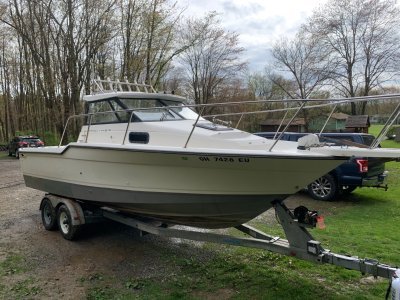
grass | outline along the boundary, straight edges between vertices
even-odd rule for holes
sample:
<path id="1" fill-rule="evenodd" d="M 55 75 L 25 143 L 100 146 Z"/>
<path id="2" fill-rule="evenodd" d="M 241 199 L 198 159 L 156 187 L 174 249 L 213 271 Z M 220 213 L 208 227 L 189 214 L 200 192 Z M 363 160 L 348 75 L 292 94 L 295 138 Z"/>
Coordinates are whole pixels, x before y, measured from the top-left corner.
<path id="1" fill-rule="evenodd" d="M 381 144 L 382 147 L 389 148 L 398 148 L 400 147 L 400 143 L 396 142 L 393 140 L 384 140 Z M 384 126 L 385 125 L 372 125 L 369 129 L 369 133 L 375 136 L 379 136 L 378 135 Z"/>
<path id="2" fill-rule="evenodd" d="M 14 253 L 8 253 L 5 259 L 0 262 L 0 299 L 29 299 L 39 294 L 42 288 L 37 284 L 35 279 L 30 276 L 24 279 L 15 281 L 11 284 L 5 285 L 1 283 L 3 282 L 2 278 L 13 276 L 17 278 L 19 274 L 23 274 L 29 271 L 33 267 L 31 262 L 27 261 L 23 255 Z"/>
<path id="3" fill-rule="evenodd" d="M 0 276 L 2 276 L 22 273 L 28 270 L 27 264 L 23 256 L 13 253 L 9 253 L 6 258 L 5 260 L 0 262 Z"/>

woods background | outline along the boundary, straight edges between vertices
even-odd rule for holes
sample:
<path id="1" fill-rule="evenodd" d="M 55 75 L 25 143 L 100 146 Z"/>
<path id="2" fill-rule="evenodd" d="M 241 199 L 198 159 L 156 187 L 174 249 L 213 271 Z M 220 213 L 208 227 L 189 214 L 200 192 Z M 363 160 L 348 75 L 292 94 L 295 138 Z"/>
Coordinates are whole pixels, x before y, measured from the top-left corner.
<path id="1" fill-rule="evenodd" d="M 265 61 L 265 72 L 255 72 L 248 69 L 244 56 L 246 50 L 240 46 L 238 34 L 223 29 L 220 21 L 222 16 L 213 11 L 197 19 L 188 19 L 185 15 L 185 9 L 172 1 L 158 0 L 0 0 L 0 141 L 6 142 L 17 133 L 35 133 L 51 143 L 60 136 L 68 116 L 82 112 L 81 96 L 89 92 L 91 79 L 97 77 L 134 81 L 152 84 L 158 91 L 173 91 L 198 103 L 204 103 L 261 99 L 349 97 L 399 92 L 400 40 L 399 6 L 395 0 L 335 0 L 329 1 L 317 8 L 293 38 L 282 37 L 264 52 L 272 58 Z M 387 114 L 394 108 L 390 102 L 383 106 L 365 105 L 342 109 L 351 114 Z M 259 118 L 251 118 L 242 124 L 249 130 L 257 128 Z"/>

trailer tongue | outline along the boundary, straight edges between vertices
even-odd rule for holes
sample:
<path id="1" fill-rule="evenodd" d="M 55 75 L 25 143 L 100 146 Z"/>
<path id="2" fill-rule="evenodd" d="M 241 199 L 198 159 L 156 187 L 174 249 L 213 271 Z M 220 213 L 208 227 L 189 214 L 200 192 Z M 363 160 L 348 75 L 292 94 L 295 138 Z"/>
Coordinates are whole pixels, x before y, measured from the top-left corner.
<path id="1" fill-rule="evenodd" d="M 315 211 L 310 211 L 302 205 L 292 212 L 281 202 L 274 203 L 274 208 L 280 223 L 284 230 L 287 239 L 269 235 L 246 224 L 234 227 L 250 237 L 244 238 L 208 232 L 201 232 L 184 229 L 169 228 L 166 224 L 156 223 L 126 215 L 106 207 L 99 208 L 80 203 L 72 199 L 47 194 L 43 199 L 40 207 L 44 229 L 53 230 L 58 226 L 63 237 L 69 240 L 74 239 L 82 225 L 95 222 L 105 218 L 127 225 L 137 230 L 141 236 L 148 233 L 165 237 L 216 243 L 262 249 L 313 262 L 330 264 L 359 271 L 363 274 L 370 274 L 376 277 L 387 278 L 391 280 L 391 287 L 392 299 L 400 300 L 400 269 L 381 263 L 373 259 L 361 259 L 357 257 L 337 254 L 323 248 L 320 242 L 315 240 L 307 230 L 321 224 L 321 220 Z"/>

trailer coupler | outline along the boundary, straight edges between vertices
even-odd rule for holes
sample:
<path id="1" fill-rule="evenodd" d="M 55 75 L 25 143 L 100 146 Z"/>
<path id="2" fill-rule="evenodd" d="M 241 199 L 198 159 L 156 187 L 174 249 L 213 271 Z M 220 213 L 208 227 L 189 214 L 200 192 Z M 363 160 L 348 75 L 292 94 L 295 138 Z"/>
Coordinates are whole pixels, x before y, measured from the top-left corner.
<path id="1" fill-rule="evenodd" d="M 293 249 L 295 255 L 303 259 L 316 262 L 317 263 L 325 263 L 343 267 L 347 269 L 360 271 L 363 274 L 369 274 L 377 277 L 392 278 L 397 269 L 388 265 L 379 263 L 377 260 L 365 258 L 366 259 L 361 259 L 355 256 L 348 256 L 334 253 L 329 250 L 323 248 L 320 242 L 315 240 L 305 227 L 296 216 L 297 207 L 293 213 L 282 203 L 276 203 L 274 206 L 278 217 L 288 239 L 289 247 Z M 312 215 L 318 218 L 318 217 L 313 210 Z M 301 208 L 304 214 L 307 209 Z"/>

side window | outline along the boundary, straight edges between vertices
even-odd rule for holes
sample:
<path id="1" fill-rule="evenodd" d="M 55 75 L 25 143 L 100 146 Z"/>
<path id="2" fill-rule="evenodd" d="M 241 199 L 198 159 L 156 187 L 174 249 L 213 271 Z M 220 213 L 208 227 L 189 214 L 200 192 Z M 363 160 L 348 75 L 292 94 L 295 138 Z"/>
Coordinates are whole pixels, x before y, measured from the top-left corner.
<path id="1" fill-rule="evenodd" d="M 123 110 L 114 100 L 107 100 L 103 101 L 99 101 L 90 103 L 89 106 L 88 113 L 93 113 L 91 124 L 113 123 L 126 122 L 129 118 L 129 114 Z"/>

